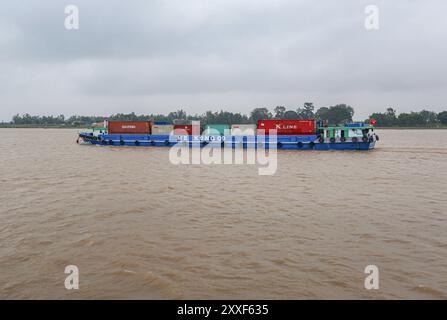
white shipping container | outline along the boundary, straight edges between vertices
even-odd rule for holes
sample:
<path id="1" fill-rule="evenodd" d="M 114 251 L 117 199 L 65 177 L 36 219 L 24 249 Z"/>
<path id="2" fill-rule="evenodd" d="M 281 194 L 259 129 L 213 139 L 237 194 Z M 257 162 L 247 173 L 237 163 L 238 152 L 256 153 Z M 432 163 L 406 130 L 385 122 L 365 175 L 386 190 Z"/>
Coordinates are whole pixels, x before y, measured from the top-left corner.
<path id="1" fill-rule="evenodd" d="M 257 127 L 255 124 L 233 124 L 231 127 L 231 135 L 244 135 L 248 136 L 252 135 L 256 135 Z"/>
<path id="2" fill-rule="evenodd" d="M 172 125 L 152 125 L 152 134 L 155 135 L 168 135 L 172 133 L 174 129 L 174 126 Z"/>

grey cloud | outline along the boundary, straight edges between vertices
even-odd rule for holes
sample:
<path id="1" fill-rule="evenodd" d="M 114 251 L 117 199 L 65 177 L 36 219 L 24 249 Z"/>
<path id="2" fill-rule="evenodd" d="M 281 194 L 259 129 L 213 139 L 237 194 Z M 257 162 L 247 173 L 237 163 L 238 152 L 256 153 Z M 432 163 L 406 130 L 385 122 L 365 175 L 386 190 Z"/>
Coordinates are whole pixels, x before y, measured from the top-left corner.
<path id="1" fill-rule="evenodd" d="M 296 1 L 292 0 L 270 1 L 200 0 L 110 1 L 20 1 L 5 0 L 0 5 L 0 66 L 3 71 L 0 77 L 0 119 L 7 120 L 16 112 L 45 113 L 102 113 L 138 111 L 143 112 L 162 112 L 185 106 L 191 112 L 200 112 L 207 108 L 224 108 L 246 112 L 256 106 L 270 107 L 280 103 L 294 107 L 308 100 L 323 104 L 345 102 L 354 105 L 360 118 L 392 104 L 401 111 L 427 106 L 422 103 L 441 109 L 446 107 L 446 47 L 447 23 L 443 16 L 447 11 L 447 4 L 441 0 L 434 0 L 429 3 L 408 0 L 386 1 Z M 381 28 L 377 31 L 366 31 L 364 27 L 364 7 L 369 4 L 377 4 L 381 11 Z M 80 31 L 69 31 L 63 27 L 65 4 L 77 4 L 80 9 Z"/>

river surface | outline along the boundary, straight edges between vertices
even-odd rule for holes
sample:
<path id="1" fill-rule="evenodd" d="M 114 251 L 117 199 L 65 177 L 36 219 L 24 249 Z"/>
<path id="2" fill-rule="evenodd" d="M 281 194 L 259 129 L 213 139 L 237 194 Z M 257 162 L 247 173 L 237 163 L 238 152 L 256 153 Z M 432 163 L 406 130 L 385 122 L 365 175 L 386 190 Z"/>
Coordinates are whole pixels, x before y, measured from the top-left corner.
<path id="1" fill-rule="evenodd" d="M 77 130 L 53 129 L 0 129 L 0 298 L 51 299 L 70 298 L 105 299 L 197 299 L 238 298 L 285 299 L 370 298 L 447 299 L 447 130 L 377 130 L 380 138 L 375 150 L 366 152 L 302 151 L 279 151 L 275 175 L 258 175 L 258 165 L 174 165 L 168 160 L 169 148 L 101 147 L 75 144 Z M 64 285 L 66 265 L 76 265 L 79 270 L 79 290 L 67 290 Z M 365 290 L 366 265 L 376 265 L 379 270 L 379 290 Z"/>

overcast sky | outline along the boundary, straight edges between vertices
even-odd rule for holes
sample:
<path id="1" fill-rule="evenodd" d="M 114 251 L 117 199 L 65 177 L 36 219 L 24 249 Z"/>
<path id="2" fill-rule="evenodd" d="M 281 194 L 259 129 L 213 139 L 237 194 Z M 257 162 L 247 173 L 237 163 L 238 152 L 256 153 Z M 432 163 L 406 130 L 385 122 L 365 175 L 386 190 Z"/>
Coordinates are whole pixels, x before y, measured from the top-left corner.
<path id="1" fill-rule="evenodd" d="M 357 119 L 364 119 L 370 112 L 383 110 L 390 105 L 400 112 L 428 108 L 436 111 L 447 110 L 447 0 L 388 0 L 384 1 L 340 0 L 301 1 L 297 0 L 87 0 L 80 1 L 72 0 L 1 0 L 0 5 L 0 120 L 9 121 L 15 113 L 108 115 L 119 112 L 164 113 L 182 108 L 191 113 L 222 109 L 247 113 L 255 107 L 272 107 L 280 105 L 295 109 L 310 100 L 318 107 L 346 103 L 354 107 Z M 65 5 L 76 4 L 80 11 L 79 30 L 66 30 L 65 25 Z M 365 29 L 365 7 L 372 4 L 379 7 L 379 30 Z"/>

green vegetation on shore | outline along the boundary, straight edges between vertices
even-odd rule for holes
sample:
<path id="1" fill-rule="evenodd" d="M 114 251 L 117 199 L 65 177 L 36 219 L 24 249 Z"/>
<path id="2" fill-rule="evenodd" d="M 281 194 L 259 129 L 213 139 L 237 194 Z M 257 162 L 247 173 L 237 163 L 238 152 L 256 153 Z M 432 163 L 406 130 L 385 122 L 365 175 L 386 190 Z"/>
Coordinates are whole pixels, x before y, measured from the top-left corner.
<path id="1" fill-rule="evenodd" d="M 421 127 L 438 128 L 447 127 L 447 111 L 436 113 L 432 111 L 423 110 L 419 112 L 401 113 L 397 114 L 396 110 L 392 108 L 388 108 L 385 113 L 374 113 L 369 116 L 369 119 L 373 119 L 377 120 L 376 126 L 381 127 L 385 127 L 398 128 L 403 127 L 408 128 Z"/>
<path id="2" fill-rule="evenodd" d="M 105 120 L 140 121 L 154 120 L 157 121 L 182 122 L 194 120 L 198 120 L 205 124 L 211 123 L 230 124 L 237 123 L 241 124 L 248 123 L 256 123 L 261 119 L 307 119 L 314 118 L 320 120 L 328 120 L 329 124 L 335 125 L 353 121 L 354 110 L 351 106 L 344 104 L 340 104 L 328 107 L 322 107 L 316 110 L 313 103 L 307 102 L 297 109 L 289 109 L 283 106 L 277 106 L 271 111 L 266 108 L 256 108 L 251 111 L 249 115 L 224 111 L 216 112 L 208 111 L 202 114 L 189 115 L 183 110 L 168 113 L 167 115 L 161 114 L 155 114 L 137 115 L 133 112 L 128 114 L 115 114 L 108 117 L 104 116 L 81 116 L 77 115 L 67 118 L 63 115 L 55 116 L 33 116 L 29 114 L 20 115 L 16 114 L 10 123 L 0 123 L 0 127 L 7 128 L 84 128 L 89 126 L 95 123 L 99 123 Z M 403 113 L 397 114 L 396 110 L 392 108 L 388 108 L 385 113 L 373 113 L 364 122 L 368 122 L 373 119 L 377 120 L 376 126 L 390 128 L 447 128 L 447 111 L 436 113 L 432 111 L 423 110 L 418 112 Z"/>

